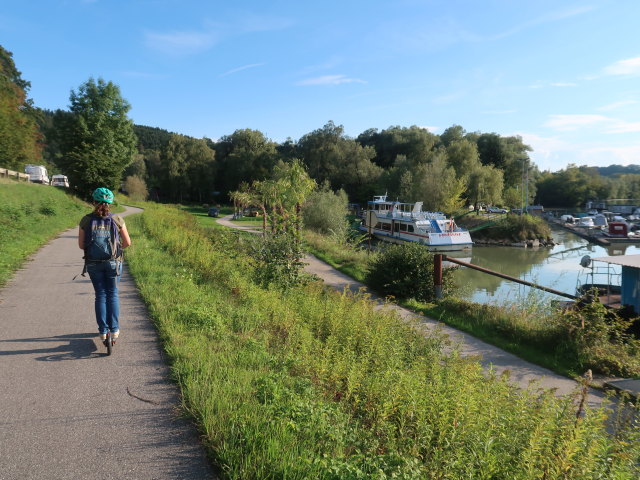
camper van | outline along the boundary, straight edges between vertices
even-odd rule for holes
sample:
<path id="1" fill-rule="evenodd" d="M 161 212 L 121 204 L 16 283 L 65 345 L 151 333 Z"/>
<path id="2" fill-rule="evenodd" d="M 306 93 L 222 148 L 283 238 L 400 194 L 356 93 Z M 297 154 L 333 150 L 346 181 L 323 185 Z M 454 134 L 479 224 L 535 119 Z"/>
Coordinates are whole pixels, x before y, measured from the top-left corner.
<path id="1" fill-rule="evenodd" d="M 45 167 L 41 165 L 32 165 L 30 164 L 25 166 L 25 173 L 29 175 L 29 179 L 31 182 L 44 184 L 47 185 L 49 184 L 49 179 L 47 171 Z"/>
<path id="2" fill-rule="evenodd" d="M 53 175 L 51 181 L 51 185 L 54 186 L 65 187 L 69 188 L 69 182 L 67 176 L 63 175 Z"/>

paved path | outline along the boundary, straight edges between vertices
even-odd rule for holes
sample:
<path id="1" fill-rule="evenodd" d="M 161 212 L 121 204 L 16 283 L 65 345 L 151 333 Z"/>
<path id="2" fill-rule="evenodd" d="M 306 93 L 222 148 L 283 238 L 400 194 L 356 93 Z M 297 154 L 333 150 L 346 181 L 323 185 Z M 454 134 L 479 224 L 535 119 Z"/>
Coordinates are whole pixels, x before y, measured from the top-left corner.
<path id="1" fill-rule="evenodd" d="M 156 332 L 131 277 L 125 269 L 120 286 L 122 334 L 113 356 L 107 357 L 98 336 L 93 310 L 93 289 L 88 276 L 71 279 L 82 270 L 81 252 L 77 246 L 77 228 L 65 232 L 41 249 L 14 277 L 0 294 L 0 479 L 33 480 L 84 479 L 215 479 L 192 423 L 180 417 L 178 389 L 168 378 L 168 369 L 164 361 Z M 134 213 L 140 210 L 130 208 L 127 213 Z"/>
<path id="2" fill-rule="evenodd" d="M 507 371 L 515 385 L 525 388 L 534 380 L 541 388 L 555 389 L 557 394 L 564 395 L 571 393 L 580 385 L 575 381 L 557 374 L 545 368 L 533 364 L 463 332 L 454 329 L 440 322 L 415 313 L 395 305 L 384 304 L 383 308 L 392 308 L 404 319 L 417 319 L 425 332 L 438 331 L 448 336 L 452 345 L 458 345 L 462 354 L 466 356 L 477 356 L 483 365 L 488 368 L 493 368 L 499 375 Z M 346 287 L 356 291 L 363 289 L 367 287 L 311 255 L 307 255 L 304 261 L 307 263 L 306 270 L 318 276 L 328 285 L 340 291 Z M 237 225 L 231 222 L 229 216 L 217 220 L 220 224 L 252 233 L 261 233 L 251 227 Z M 597 390 L 591 390 L 588 400 L 591 405 L 600 405 L 605 395 Z"/>

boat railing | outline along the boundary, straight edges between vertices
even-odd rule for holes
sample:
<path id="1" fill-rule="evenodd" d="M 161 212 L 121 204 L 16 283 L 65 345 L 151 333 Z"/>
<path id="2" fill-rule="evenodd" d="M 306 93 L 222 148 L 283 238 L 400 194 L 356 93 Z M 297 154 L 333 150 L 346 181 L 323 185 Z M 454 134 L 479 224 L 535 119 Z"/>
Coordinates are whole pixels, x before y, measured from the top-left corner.
<path id="1" fill-rule="evenodd" d="M 597 290 L 597 295 L 603 303 L 608 304 L 613 302 L 614 297 L 619 297 L 621 291 L 622 273 L 613 268 L 611 264 L 600 265 L 593 261 L 590 266 L 584 269 L 582 273 L 578 276 L 576 287 L 576 295 L 582 295 L 587 294 L 594 290 Z"/>

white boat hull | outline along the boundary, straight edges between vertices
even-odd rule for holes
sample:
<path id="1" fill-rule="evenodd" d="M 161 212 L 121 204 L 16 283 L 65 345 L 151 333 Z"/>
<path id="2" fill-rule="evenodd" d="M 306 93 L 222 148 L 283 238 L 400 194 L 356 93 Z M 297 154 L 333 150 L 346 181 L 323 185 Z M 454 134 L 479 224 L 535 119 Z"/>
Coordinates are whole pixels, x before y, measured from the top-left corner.
<path id="1" fill-rule="evenodd" d="M 427 247 L 429 251 L 459 251 L 472 248 L 473 243 L 468 232 L 432 233 L 428 235 L 406 234 L 392 234 L 389 232 L 374 229 L 370 233 L 367 227 L 363 226 L 359 229 L 364 232 L 369 233 L 374 237 L 382 241 L 398 244 L 410 242 L 418 243 Z"/>

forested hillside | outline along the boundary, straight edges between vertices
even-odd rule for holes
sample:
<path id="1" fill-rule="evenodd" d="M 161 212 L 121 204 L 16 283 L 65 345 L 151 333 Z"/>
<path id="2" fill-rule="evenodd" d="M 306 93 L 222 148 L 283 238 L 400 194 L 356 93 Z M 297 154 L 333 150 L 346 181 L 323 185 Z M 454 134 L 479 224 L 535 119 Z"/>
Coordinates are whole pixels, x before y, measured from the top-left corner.
<path id="1" fill-rule="evenodd" d="M 529 156 L 531 149 L 519 136 L 503 136 L 490 132 L 467 132 L 461 125 L 454 125 L 437 134 L 420 127 L 394 125 L 382 130 L 371 128 L 354 137 L 347 136 L 343 126 L 330 121 L 296 140 L 290 138 L 279 144 L 258 130 L 238 129 L 215 140 L 207 138 L 198 139 L 152 126 L 135 125 L 126 115 L 131 106 L 112 82 L 91 78 L 70 93 L 70 110 L 47 111 L 36 109 L 26 95 L 30 84 L 21 78 L 10 53 L 1 49 L 0 108 L 6 114 L 0 116 L 0 166 L 21 170 L 26 163 L 44 163 L 54 173 L 67 174 L 76 193 L 85 195 L 98 184 L 126 191 L 136 198 L 170 202 L 216 203 L 229 201 L 229 193 L 238 190 L 241 185 L 269 179 L 278 163 L 300 159 L 314 181 L 335 191 L 344 189 L 351 202 L 361 203 L 380 193 L 409 202 L 423 201 L 425 208 L 452 213 L 467 206 L 492 205 L 515 207 L 535 203 L 553 207 L 579 207 L 590 199 L 640 198 L 640 167 L 614 165 L 604 168 L 571 165 L 557 172 L 541 172 Z"/>

